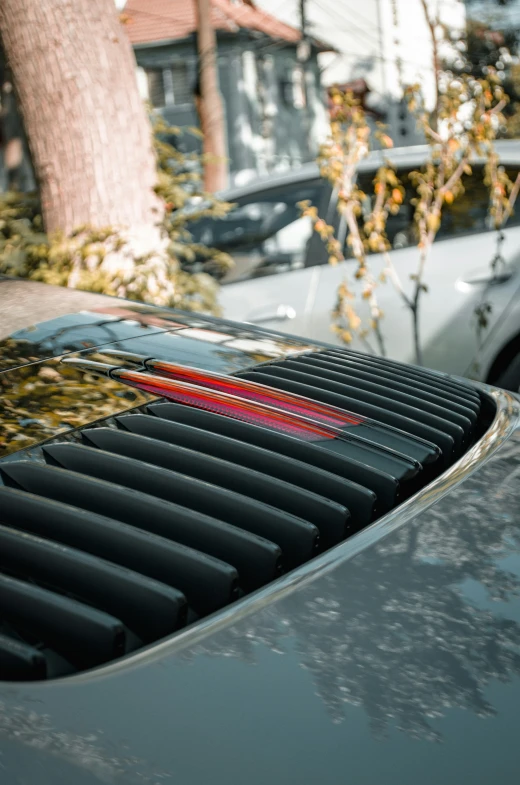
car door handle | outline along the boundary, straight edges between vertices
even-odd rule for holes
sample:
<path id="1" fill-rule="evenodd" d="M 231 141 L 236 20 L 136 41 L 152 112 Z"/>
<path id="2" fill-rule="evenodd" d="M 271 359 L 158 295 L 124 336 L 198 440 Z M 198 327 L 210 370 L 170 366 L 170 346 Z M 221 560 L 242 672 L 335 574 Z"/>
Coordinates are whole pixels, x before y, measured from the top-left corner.
<path id="1" fill-rule="evenodd" d="M 292 306 L 284 304 L 280 304 L 276 306 L 267 306 L 253 312 L 246 317 L 246 321 L 256 324 L 273 321 L 282 321 L 291 320 L 296 317 L 296 311 Z"/>
<path id="2" fill-rule="evenodd" d="M 505 283 L 511 279 L 513 275 L 513 271 L 506 271 L 493 276 L 493 275 L 478 277 L 467 279 L 462 279 L 461 283 L 468 286 L 491 285 L 497 285 Z"/>
<path id="3" fill-rule="evenodd" d="M 459 283 L 464 287 L 480 286 L 484 285 L 488 286 L 499 285 L 507 282 L 512 278 L 515 273 L 515 269 L 513 265 L 504 263 L 495 271 L 489 268 L 469 273 L 466 277 L 459 279 Z"/>

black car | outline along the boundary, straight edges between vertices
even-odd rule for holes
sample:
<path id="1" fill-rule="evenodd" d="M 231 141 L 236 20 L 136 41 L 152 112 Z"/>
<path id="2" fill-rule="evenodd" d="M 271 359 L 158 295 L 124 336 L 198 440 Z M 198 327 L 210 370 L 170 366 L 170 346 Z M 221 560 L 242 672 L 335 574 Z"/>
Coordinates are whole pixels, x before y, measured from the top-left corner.
<path id="1" fill-rule="evenodd" d="M 352 782 L 358 785 L 517 782 L 520 680 L 520 398 L 490 386 L 237 323 L 6 279 L 0 282 L 0 770 L 5 785 L 93 785 L 97 783 L 300 785 Z"/>

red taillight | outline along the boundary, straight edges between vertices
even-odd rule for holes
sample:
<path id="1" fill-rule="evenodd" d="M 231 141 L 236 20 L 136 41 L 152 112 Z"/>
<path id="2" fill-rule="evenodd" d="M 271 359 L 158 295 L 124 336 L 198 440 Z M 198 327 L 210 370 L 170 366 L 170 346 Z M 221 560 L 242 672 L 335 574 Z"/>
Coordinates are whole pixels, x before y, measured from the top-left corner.
<path id="1" fill-rule="evenodd" d="M 234 377 L 227 377 L 220 374 L 201 372 L 196 369 L 156 360 L 151 360 L 146 363 L 147 367 L 167 378 L 182 380 L 191 384 L 202 386 L 244 399 L 269 406 L 273 406 L 277 409 L 295 416 L 310 419 L 320 425 L 339 428 L 349 425 L 356 425 L 361 423 L 364 419 L 326 405 L 315 402 L 300 396 L 294 395 L 260 384 Z"/>
<path id="2" fill-rule="evenodd" d="M 193 384 L 135 371 L 119 369 L 112 372 L 112 377 L 151 393 L 191 406 L 220 414 L 254 424 L 278 430 L 290 435 L 309 441 L 334 438 L 338 435 L 333 428 L 303 420 L 295 414 L 278 410 L 268 405 L 212 389 L 207 389 Z"/>

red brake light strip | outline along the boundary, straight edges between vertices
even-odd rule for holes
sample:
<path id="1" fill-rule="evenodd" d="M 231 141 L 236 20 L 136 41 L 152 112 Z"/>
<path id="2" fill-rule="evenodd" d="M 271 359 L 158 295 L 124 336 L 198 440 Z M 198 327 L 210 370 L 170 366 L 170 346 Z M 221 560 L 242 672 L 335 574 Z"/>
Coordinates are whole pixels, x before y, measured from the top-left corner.
<path id="1" fill-rule="evenodd" d="M 111 377 L 138 388 L 190 406 L 203 409 L 251 423 L 273 428 L 308 441 L 334 438 L 338 435 L 335 429 L 302 419 L 295 414 L 287 413 L 266 405 L 212 389 L 206 389 L 196 385 L 137 371 L 117 368 L 110 373 Z"/>
<path id="2" fill-rule="evenodd" d="M 210 388 L 218 391 L 266 405 L 273 406 L 282 411 L 311 420 L 322 425 L 342 428 L 346 425 L 356 425 L 362 422 L 363 418 L 323 404 L 261 384 L 238 378 L 215 373 L 202 372 L 193 368 L 152 359 L 145 362 L 146 367 L 163 376 Z"/>

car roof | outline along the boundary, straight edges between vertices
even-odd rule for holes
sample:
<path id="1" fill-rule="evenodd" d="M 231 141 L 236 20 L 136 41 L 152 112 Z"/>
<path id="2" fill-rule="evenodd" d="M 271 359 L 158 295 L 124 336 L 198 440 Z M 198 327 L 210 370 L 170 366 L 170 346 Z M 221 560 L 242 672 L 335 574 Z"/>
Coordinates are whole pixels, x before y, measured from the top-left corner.
<path id="1" fill-rule="evenodd" d="M 274 172 L 254 179 L 243 185 L 232 187 L 223 191 L 219 195 L 223 200 L 232 202 L 249 196 L 255 193 L 280 187 L 296 185 L 320 178 L 319 166 L 313 161 L 304 164 L 297 168 L 281 172 Z M 373 150 L 359 165 L 358 170 L 362 172 L 370 172 L 388 160 L 399 168 L 421 166 L 427 158 L 430 149 L 428 145 L 424 144 L 383 150 Z M 496 149 L 503 164 L 508 165 L 520 165 L 520 140 L 497 140 Z M 476 162 L 484 163 L 485 158 L 476 158 Z"/>

